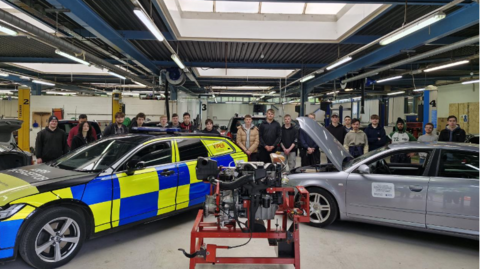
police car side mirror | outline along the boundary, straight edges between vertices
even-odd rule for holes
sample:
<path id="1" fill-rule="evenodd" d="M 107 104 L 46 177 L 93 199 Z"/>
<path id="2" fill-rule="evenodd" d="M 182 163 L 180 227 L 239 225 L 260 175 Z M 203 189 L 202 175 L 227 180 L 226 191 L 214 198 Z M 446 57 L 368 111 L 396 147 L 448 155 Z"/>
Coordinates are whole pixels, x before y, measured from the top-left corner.
<path id="1" fill-rule="evenodd" d="M 364 174 L 370 174 L 370 167 L 368 165 L 364 164 L 363 164 L 359 166 L 357 170 L 359 172 L 357 173 Z"/>
<path id="2" fill-rule="evenodd" d="M 140 161 L 137 159 L 132 159 L 128 161 L 126 167 L 127 169 L 126 174 L 129 175 L 133 175 L 136 170 L 140 170 L 145 168 L 145 166 L 146 166 L 144 161 Z"/>

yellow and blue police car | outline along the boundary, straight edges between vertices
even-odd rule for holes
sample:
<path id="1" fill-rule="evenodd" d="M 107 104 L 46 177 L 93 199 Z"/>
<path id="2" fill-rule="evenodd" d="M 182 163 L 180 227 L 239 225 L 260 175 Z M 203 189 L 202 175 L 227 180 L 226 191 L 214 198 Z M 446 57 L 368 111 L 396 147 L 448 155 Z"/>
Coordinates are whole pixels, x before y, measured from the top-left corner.
<path id="1" fill-rule="evenodd" d="M 0 262 L 14 260 L 18 253 L 27 263 L 36 268 L 54 268 L 66 264 L 77 254 L 85 240 L 125 227 L 167 217 L 195 207 L 201 206 L 210 190 L 210 185 L 197 179 L 195 170 L 197 157 L 209 157 L 216 160 L 220 166 L 229 166 L 238 161 L 247 161 L 247 155 L 227 137 L 201 134 L 176 134 L 163 135 L 132 134 L 116 136 L 100 140 L 70 153 L 51 163 L 23 167 L 0 172 Z"/>

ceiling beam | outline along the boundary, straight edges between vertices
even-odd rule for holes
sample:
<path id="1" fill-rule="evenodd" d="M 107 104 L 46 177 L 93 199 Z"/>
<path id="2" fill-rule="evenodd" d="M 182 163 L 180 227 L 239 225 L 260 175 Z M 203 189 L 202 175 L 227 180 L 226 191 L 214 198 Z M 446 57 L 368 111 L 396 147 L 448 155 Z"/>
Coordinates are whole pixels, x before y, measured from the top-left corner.
<path id="1" fill-rule="evenodd" d="M 158 67 L 154 64 L 133 45 L 107 23 L 82 0 L 46 0 L 51 4 L 57 8 L 66 8 L 72 11 L 63 13 L 77 23 L 103 41 L 131 59 L 133 61 L 147 70 L 154 74 L 158 74 Z"/>
<path id="2" fill-rule="evenodd" d="M 304 84 L 307 93 L 312 91 L 314 87 L 343 76 L 347 73 L 359 70 L 390 58 L 400 54 L 401 50 L 414 48 L 440 39 L 451 34 L 479 23 L 479 7 L 477 2 L 463 7 L 451 13 L 444 19 L 430 26 L 416 32 L 400 40 L 380 48 L 371 53 L 355 59 L 348 63 L 332 71 L 318 77 Z"/>

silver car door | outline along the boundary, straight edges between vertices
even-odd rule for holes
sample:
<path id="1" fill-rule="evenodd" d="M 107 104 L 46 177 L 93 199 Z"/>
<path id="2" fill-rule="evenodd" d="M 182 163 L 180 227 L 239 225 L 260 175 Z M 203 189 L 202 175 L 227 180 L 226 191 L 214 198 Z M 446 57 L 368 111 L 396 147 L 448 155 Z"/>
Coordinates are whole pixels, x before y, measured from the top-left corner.
<path id="1" fill-rule="evenodd" d="M 428 191 L 426 224 L 428 229 L 432 229 L 462 233 L 479 236 L 479 153 L 474 151 L 442 150 L 439 154 L 437 174 L 431 178 Z"/>
<path id="2" fill-rule="evenodd" d="M 377 158 L 364 164 L 369 166 L 370 170 L 370 174 L 361 174 L 354 170 L 349 176 L 347 182 L 347 192 L 346 196 L 348 217 L 368 219 L 378 221 L 425 228 L 426 200 L 429 179 L 426 168 L 432 157 L 431 151 L 423 150 L 404 150 L 400 151 L 390 151 L 381 155 Z M 397 158 L 398 154 L 416 154 L 410 159 L 410 163 L 399 163 Z M 419 153 L 427 153 L 427 162 L 420 164 L 418 156 Z"/>

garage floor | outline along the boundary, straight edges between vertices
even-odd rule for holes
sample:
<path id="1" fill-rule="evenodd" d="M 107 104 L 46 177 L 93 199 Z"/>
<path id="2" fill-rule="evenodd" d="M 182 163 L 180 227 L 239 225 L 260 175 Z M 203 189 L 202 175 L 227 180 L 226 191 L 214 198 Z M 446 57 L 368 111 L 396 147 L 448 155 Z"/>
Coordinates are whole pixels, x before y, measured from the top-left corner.
<path id="1" fill-rule="evenodd" d="M 326 229 L 320 229 L 301 224 L 301 255 L 302 268 L 364 268 L 369 269 L 382 268 L 420 268 L 425 269 L 478 268 L 479 260 L 479 241 L 470 240 L 373 225 L 345 222 L 338 222 Z M 167 219 L 132 228 L 86 242 L 81 251 L 72 262 L 63 268 L 95 269 L 106 268 L 133 268 L 137 269 L 150 268 L 188 268 L 188 260 L 176 249 L 181 248 L 189 249 L 189 234 L 197 211 L 191 211 Z M 257 239 L 242 248 L 220 252 L 224 256 L 254 255 L 259 256 L 274 256 L 276 251 L 265 240 Z M 291 265 L 253 266 L 227 265 L 203 265 L 196 268 L 252 269 L 257 268 L 295 268 Z M 2 267 L 11 269 L 30 268 L 20 259 Z M 245 239 L 210 241 L 230 245 L 244 243 Z"/>

